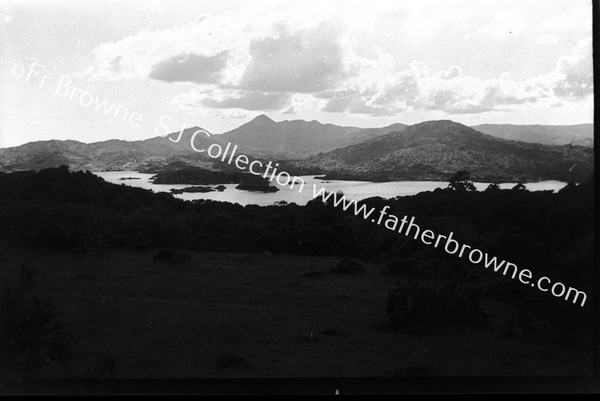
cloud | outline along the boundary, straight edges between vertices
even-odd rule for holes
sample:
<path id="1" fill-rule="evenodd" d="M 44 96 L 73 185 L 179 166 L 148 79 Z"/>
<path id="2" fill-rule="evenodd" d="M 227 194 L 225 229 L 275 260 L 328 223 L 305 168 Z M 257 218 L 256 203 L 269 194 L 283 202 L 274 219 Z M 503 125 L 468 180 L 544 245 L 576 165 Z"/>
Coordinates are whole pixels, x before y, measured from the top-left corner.
<path id="1" fill-rule="evenodd" d="M 221 52 L 213 56 L 206 56 L 194 54 L 184 54 L 172 57 L 158 63 L 153 66 L 148 77 L 168 82 L 189 82 L 202 84 L 211 83 L 219 83 L 222 77 L 225 68 L 227 64 L 228 52 Z"/>
<path id="2" fill-rule="evenodd" d="M 293 16 L 274 14 L 260 17 L 249 15 L 249 11 L 229 14 L 210 15 L 204 14 L 197 17 L 194 22 L 180 27 L 153 32 L 143 31 L 119 41 L 99 45 L 93 51 L 94 63 L 82 74 L 91 80 L 114 81 L 137 79 L 154 79 L 170 82 L 182 82 L 219 85 L 220 88 L 243 89 L 251 91 L 308 93 L 330 89 L 344 78 L 348 51 L 345 47 L 345 27 L 342 21 L 325 13 L 318 18 L 309 18 L 301 14 Z"/>
<path id="3" fill-rule="evenodd" d="M 268 110 L 280 110 L 290 105 L 291 95 L 284 93 L 269 93 L 240 90 L 235 91 L 227 90 L 206 90 L 202 91 L 194 91 L 177 96 L 173 102 L 180 109 L 208 108 L 219 109 L 237 109 L 253 111 Z"/>
<path id="4" fill-rule="evenodd" d="M 253 90 L 281 92 L 311 93 L 330 89 L 345 78 L 343 51 L 340 40 L 341 28 L 337 23 L 323 23 L 313 29 L 303 31 L 291 32 L 285 24 L 278 26 L 278 36 L 253 40 L 250 45 L 250 61 L 243 75 L 240 86 Z"/>
<path id="5" fill-rule="evenodd" d="M 423 5 L 413 4 L 410 11 L 401 22 L 402 26 L 401 32 L 405 41 L 413 45 L 421 45 L 425 42 L 431 41 L 439 35 L 450 30 L 457 30 L 457 27 L 465 28 L 471 25 L 468 21 L 477 16 L 472 7 L 455 7 L 444 9 L 443 12 L 435 11 L 439 6 L 439 0 L 429 4 L 429 7 Z"/>
<path id="6" fill-rule="evenodd" d="M 90 80 L 105 81 L 117 81 L 154 78 L 174 82 L 184 81 L 186 82 L 207 81 L 211 82 L 220 78 L 221 82 L 227 83 L 236 80 L 236 68 L 248 62 L 248 38 L 244 33 L 247 23 L 226 14 L 211 16 L 202 15 L 192 23 L 159 31 L 143 31 L 115 42 L 103 43 L 93 50 L 94 63 L 82 74 Z"/>
<path id="7" fill-rule="evenodd" d="M 593 94 L 593 72 L 592 49 L 592 39 L 588 38 L 579 42 L 570 55 L 564 56 L 559 59 L 556 70 L 550 75 L 555 79 L 553 91 L 560 97 L 574 98 L 577 99 L 586 97 Z"/>
<path id="8" fill-rule="evenodd" d="M 253 111 L 268 110 L 279 110 L 288 104 L 289 98 L 289 94 L 275 93 L 251 92 L 242 91 L 240 92 L 235 92 L 224 99 L 220 100 L 213 98 L 205 99 L 201 104 L 204 106 L 212 108 L 236 108 Z"/>
<path id="9" fill-rule="evenodd" d="M 462 67 L 454 65 L 447 70 L 432 72 L 428 66 L 419 62 L 411 62 L 408 68 L 399 71 L 376 83 L 363 82 L 362 86 L 353 85 L 336 91 L 322 93 L 318 96 L 325 101 L 322 111 L 338 113 L 347 112 L 379 116 L 393 116 L 408 110 L 422 110 L 439 111 L 451 114 L 470 114 L 505 110 L 519 105 L 530 104 L 546 101 L 556 103 L 562 99 L 581 100 L 593 94 L 592 46 L 591 38 L 580 41 L 574 48 L 571 53 L 559 59 L 554 71 L 519 81 L 506 72 L 495 78 L 485 79 L 463 75 Z"/>
<path id="10" fill-rule="evenodd" d="M 555 45 L 559 43 L 561 39 L 572 40 L 579 36 L 591 37 L 592 21 L 592 11 L 591 7 L 579 7 L 567 13 L 562 13 L 535 24 L 532 28 L 532 32 L 535 36 L 538 42 L 549 45 Z"/>
<path id="11" fill-rule="evenodd" d="M 491 20 L 476 31 L 478 35 L 492 38 L 496 40 L 500 40 L 523 33 L 527 28 L 526 22 L 523 16 L 519 13 L 506 11 L 502 12 L 496 13 Z"/>
<path id="12" fill-rule="evenodd" d="M 317 2 L 309 6 L 286 7 L 279 13 L 276 5 L 266 14 L 264 8 L 251 6 L 237 12 L 197 16 L 193 23 L 156 32 L 143 31 L 115 42 L 103 44 L 94 49 L 94 63 L 85 73 L 91 79 L 106 80 L 149 79 L 194 85 L 194 89 L 178 96 L 174 102 L 180 109 L 239 113 L 267 110 L 293 114 L 309 108 L 331 113 L 352 113 L 379 116 L 393 116 L 411 110 L 443 112 L 448 114 L 492 112 L 547 101 L 552 105 L 564 100 L 586 99 L 593 91 L 590 35 L 580 28 L 589 22 L 589 8 L 562 14 L 533 25 L 520 14 L 509 11 L 495 12 L 486 19 L 464 7 L 428 14 L 414 5 L 390 9 L 390 3 L 373 11 L 359 3 L 352 7 L 328 8 L 332 3 Z M 571 53 L 560 58 L 552 71 L 527 78 L 516 79 L 505 73 L 489 79 L 464 73 L 469 66 L 451 65 L 444 69 L 433 70 L 430 65 L 407 58 L 401 66 L 389 50 L 360 42 L 360 34 L 379 35 L 374 28 L 380 23 L 396 27 L 400 45 L 410 47 L 443 34 L 454 35 L 462 33 L 472 38 L 501 40 L 516 35 L 522 40 L 550 40 L 548 35 L 559 35 L 573 32 L 579 42 Z M 536 35 L 547 35 L 545 39 L 539 39 Z"/>
<path id="13" fill-rule="evenodd" d="M 342 113 L 346 112 L 350 113 L 376 115 L 392 115 L 393 113 L 387 108 L 376 105 L 370 104 L 369 100 L 374 93 L 372 92 L 361 92 L 349 90 L 342 90 L 329 93 L 320 94 L 320 98 L 325 100 L 325 102 L 321 109 L 322 111 L 336 113 Z"/>

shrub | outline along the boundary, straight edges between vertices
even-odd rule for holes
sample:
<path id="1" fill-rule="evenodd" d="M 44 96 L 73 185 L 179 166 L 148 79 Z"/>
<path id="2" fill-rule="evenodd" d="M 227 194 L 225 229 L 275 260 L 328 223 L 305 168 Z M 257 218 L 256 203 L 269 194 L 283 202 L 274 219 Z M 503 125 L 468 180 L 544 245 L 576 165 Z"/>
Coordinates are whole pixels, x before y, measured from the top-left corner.
<path id="1" fill-rule="evenodd" d="M 310 277 L 308 278 L 317 277 L 323 277 L 325 274 L 323 272 L 311 270 L 302 274 L 303 277 Z"/>
<path id="2" fill-rule="evenodd" d="M 365 273 L 365 269 L 361 265 L 361 264 L 353 260 L 346 258 L 344 258 L 337 266 L 330 269 L 330 272 L 336 274 L 357 275 Z"/>
<path id="3" fill-rule="evenodd" d="M 4 332 L 0 335 L 6 339 L 6 354 L 8 374 L 18 379 L 30 377 L 40 368 L 48 364 L 56 361 L 65 365 L 72 355 L 66 333 L 61 330 L 54 311 L 49 303 L 40 300 L 37 296 L 35 288 L 37 284 L 34 272 L 27 263 L 22 263 L 17 278 L 13 284 L 2 286 L 2 303 L 1 308 Z"/>
<path id="4" fill-rule="evenodd" d="M 245 357 L 231 352 L 226 353 L 221 355 L 217 358 L 215 365 L 217 369 L 217 376 L 219 376 L 222 371 L 226 369 L 235 368 L 244 370 L 252 367 L 252 365 Z"/>
<path id="5" fill-rule="evenodd" d="M 396 258 L 391 260 L 387 266 L 385 271 L 390 274 L 396 275 L 400 275 L 406 272 L 408 266 L 405 260 L 398 258 Z"/>
<path id="6" fill-rule="evenodd" d="M 161 261 L 167 261 L 173 263 L 184 263 L 192 259 L 189 255 L 190 254 L 175 251 L 172 249 L 166 248 L 168 249 L 162 249 L 157 252 L 153 257 L 154 260 Z"/>
<path id="7" fill-rule="evenodd" d="M 477 290 L 468 288 L 460 289 L 453 285 L 447 284 L 437 285 L 421 283 L 403 283 L 397 282 L 397 288 L 391 291 L 388 298 L 387 309 L 391 324 L 395 327 L 417 331 L 430 331 L 442 327 L 485 323 L 484 314 L 480 306 L 481 293 Z"/>

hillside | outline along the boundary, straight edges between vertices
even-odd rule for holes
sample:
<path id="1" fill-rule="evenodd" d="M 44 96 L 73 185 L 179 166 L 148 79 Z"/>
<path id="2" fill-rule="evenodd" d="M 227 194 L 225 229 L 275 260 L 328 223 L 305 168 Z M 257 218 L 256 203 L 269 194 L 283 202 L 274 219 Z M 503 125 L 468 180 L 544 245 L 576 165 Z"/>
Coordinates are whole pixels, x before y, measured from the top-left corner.
<path id="1" fill-rule="evenodd" d="M 573 146 L 580 143 L 590 145 L 594 125 L 569 126 L 531 126 L 485 125 L 479 127 L 491 135 L 448 121 L 431 121 L 408 127 L 398 123 L 386 127 L 364 129 L 297 120 L 276 122 L 263 115 L 229 132 L 209 138 L 203 135 L 196 135 L 195 144 L 198 149 L 213 143 L 223 144 L 230 142 L 238 145 L 238 152 L 265 160 L 285 161 L 288 172 L 296 174 L 327 174 L 331 178 L 383 181 L 401 179 L 430 180 L 445 180 L 451 174 L 463 168 L 471 171 L 476 179 L 510 181 L 550 179 L 583 181 L 592 172 L 593 150 L 590 146 Z M 178 137 L 179 133 L 137 141 L 112 140 L 87 144 L 73 140 L 61 141 L 57 140 L 33 142 L 17 147 L 0 149 L 0 171 L 36 170 L 68 164 L 74 170 L 106 171 L 111 170 L 136 170 L 156 173 L 175 162 L 217 171 L 227 170 L 227 166 L 209 158 L 206 153 L 197 153 L 190 146 L 192 136 L 200 127 L 194 127 L 184 131 L 181 141 L 175 143 L 170 140 Z M 502 136 L 523 141 L 519 142 L 494 137 Z"/>
<path id="2" fill-rule="evenodd" d="M 593 149 L 574 146 L 550 146 L 505 140 L 486 135 L 464 125 L 448 121 L 431 121 L 408 127 L 400 132 L 395 132 L 372 139 L 359 144 L 317 155 L 308 159 L 288 163 L 289 169 L 312 167 L 315 173 L 326 173 L 329 179 L 355 179 L 379 181 L 398 180 L 429 180 L 446 179 L 457 170 L 469 170 L 477 181 L 531 181 L 551 179 L 567 181 L 573 180 L 580 181 L 585 180 L 593 171 Z"/>
<path id="3" fill-rule="evenodd" d="M 87 144 L 71 140 L 62 141 L 58 140 L 32 142 L 20 146 L 0 149 L 0 171 L 36 170 L 64 165 L 69 165 L 74 170 L 106 171 L 111 170 L 153 170 L 157 171 L 173 162 L 182 162 L 200 167 L 220 169 L 205 154 L 194 152 L 190 145 L 192 135 L 201 127 L 193 127 L 185 130 L 178 144 L 168 139 L 176 139 L 180 133 L 175 132 L 165 136 L 136 141 L 112 140 Z M 265 116 L 260 116 L 238 128 L 221 135 L 213 135 L 210 139 L 203 135 L 197 135 L 194 141 L 196 148 L 206 147 L 213 143 L 223 144 L 230 142 L 237 145 L 239 153 L 270 159 L 304 158 L 317 153 L 355 144 L 406 127 L 402 124 L 394 124 L 388 127 L 368 129 L 335 126 L 314 121 L 307 122 L 303 120 L 275 122 Z"/>
<path id="4" fill-rule="evenodd" d="M 177 138 L 178 133 L 170 134 L 166 137 L 158 137 L 137 141 L 111 140 L 87 144 L 72 140 L 62 141 L 56 140 L 32 142 L 16 147 L 0 149 L 0 171 L 36 170 L 64 165 L 69 165 L 74 170 L 106 171 L 115 170 L 138 170 L 147 169 L 157 165 L 162 166 L 174 161 L 184 161 L 189 164 L 201 166 L 211 166 L 207 155 L 194 152 L 190 145 L 190 139 L 192 135 L 200 127 L 195 127 L 185 130 L 181 140 L 177 143 L 170 141 L 168 137 Z M 203 146 L 209 138 L 198 134 L 196 141 L 198 147 Z M 214 141 L 218 141 L 218 136 Z"/>
<path id="5" fill-rule="evenodd" d="M 531 143 L 537 143 L 547 145 L 570 145 L 580 146 L 593 147 L 594 139 L 594 129 L 593 124 L 586 124 L 559 126 L 541 125 L 520 125 L 498 124 L 484 124 L 471 127 L 480 132 L 499 138 Z"/>

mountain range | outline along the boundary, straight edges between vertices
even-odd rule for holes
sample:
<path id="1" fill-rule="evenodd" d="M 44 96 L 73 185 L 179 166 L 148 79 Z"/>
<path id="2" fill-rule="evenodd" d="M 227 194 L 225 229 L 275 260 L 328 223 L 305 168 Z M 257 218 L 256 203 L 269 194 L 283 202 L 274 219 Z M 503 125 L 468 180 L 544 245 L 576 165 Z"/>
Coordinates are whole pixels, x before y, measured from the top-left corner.
<path id="1" fill-rule="evenodd" d="M 237 128 L 222 135 L 224 140 L 236 144 L 248 153 L 255 154 L 263 154 L 266 150 L 283 158 L 293 158 L 304 157 L 350 145 L 356 144 L 368 139 L 391 132 L 403 130 L 407 126 L 403 124 L 395 124 L 381 128 L 364 129 L 355 127 L 338 126 L 331 124 L 323 124 L 315 120 L 311 121 L 297 120 L 276 122 L 264 115 L 262 115 L 249 122 Z"/>
<path id="2" fill-rule="evenodd" d="M 546 145 L 506 140 L 484 134 L 464 125 L 450 121 L 430 121 L 410 126 L 405 129 L 376 137 L 358 144 L 327 152 L 305 159 L 285 162 L 289 170 L 313 168 L 313 173 L 327 174 L 325 178 L 378 181 L 417 180 L 431 180 L 446 179 L 459 170 L 469 170 L 473 178 L 479 181 L 495 181 L 514 182 L 552 179 L 566 181 L 583 181 L 593 172 L 593 148 L 569 145 Z"/>
<path id="3" fill-rule="evenodd" d="M 208 138 L 204 135 L 197 135 L 194 142 L 198 149 L 213 143 L 224 145 L 228 142 L 238 145 L 238 152 L 250 156 L 282 162 L 290 171 L 317 173 L 339 178 L 356 178 L 380 181 L 400 179 L 446 179 L 447 175 L 465 168 L 476 177 L 499 180 L 584 179 L 593 171 L 593 125 L 553 126 L 480 125 L 475 129 L 448 121 L 432 121 L 410 126 L 398 123 L 386 127 L 366 129 L 299 120 L 276 122 L 266 116 L 262 115 L 231 131 Z M 200 127 L 194 127 L 184 131 L 180 142 L 172 142 L 180 133 L 136 141 L 111 140 L 87 144 L 71 140 L 38 141 L 11 148 L 0 148 L 0 171 L 34 170 L 68 164 L 71 169 L 97 171 L 118 170 L 159 171 L 166 166 L 178 163 L 216 170 L 223 169 L 204 153 L 197 153 L 189 146 L 192 136 Z"/>

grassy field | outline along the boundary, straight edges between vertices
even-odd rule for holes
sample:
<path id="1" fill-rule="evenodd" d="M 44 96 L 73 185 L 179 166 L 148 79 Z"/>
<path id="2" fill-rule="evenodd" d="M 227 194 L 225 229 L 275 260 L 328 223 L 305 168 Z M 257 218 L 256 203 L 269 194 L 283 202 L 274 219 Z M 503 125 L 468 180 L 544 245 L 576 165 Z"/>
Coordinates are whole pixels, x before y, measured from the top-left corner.
<path id="1" fill-rule="evenodd" d="M 580 375 L 589 373 L 592 367 L 592 355 L 525 338 L 505 338 L 497 331 L 481 328 L 445 330 L 433 335 L 419 335 L 391 330 L 385 310 L 388 293 L 395 287 L 394 278 L 384 273 L 382 265 L 364 264 L 365 274 L 356 276 L 335 274 L 329 272 L 341 259 L 331 258 L 260 254 L 189 253 L 189 260 L 177 262 L 153 260 L 156 251 L 146 253 L 110 251 L 80 256 L 32 251 L 2 245 L 0 267 L 3 280 L 25 260 L 35 269 L 41 298 L 51 301 L 71 344 L 73 356 L 66 366 L 53 362 L 35 373 L 40 378 L 208 378 L 243 377 L 432 376 L 471 376 Z"/>

